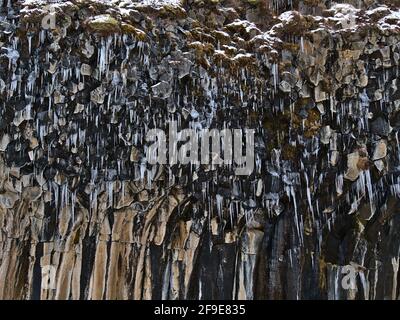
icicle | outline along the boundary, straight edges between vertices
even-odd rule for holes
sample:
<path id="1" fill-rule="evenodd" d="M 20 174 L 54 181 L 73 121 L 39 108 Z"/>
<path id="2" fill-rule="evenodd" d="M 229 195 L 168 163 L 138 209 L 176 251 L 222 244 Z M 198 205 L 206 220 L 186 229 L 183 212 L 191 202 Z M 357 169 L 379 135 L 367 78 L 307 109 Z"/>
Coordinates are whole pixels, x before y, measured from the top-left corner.
<path id="1" fill-rule="evenodd" d="M 373 190 L 370 173 L 370 170 L 366 170 L 368 171 L 365 171 L 366 181 L 368 193 L 370 205 L 370 207 L 372 215 L 374 214 L 375 210 L 374 199 Z"/>
<path id="2" fill-rule="evenodd" d="M 306 190 L 308 203 L 311 213 L 313 217 L 314 220 L 314 213 L 311 199 L 311 195 L 309 183 L 308 177 L 306 173 L 304 171 L 304 174 L 306 182 Z"/>
<path id="3" fill-rule="evenodd" d="M 217 208 L 218 216 L 222 217 L 223 200 L 224 199 L 222 195 L 217 194 L 216 197 L 216 204 Z"/>

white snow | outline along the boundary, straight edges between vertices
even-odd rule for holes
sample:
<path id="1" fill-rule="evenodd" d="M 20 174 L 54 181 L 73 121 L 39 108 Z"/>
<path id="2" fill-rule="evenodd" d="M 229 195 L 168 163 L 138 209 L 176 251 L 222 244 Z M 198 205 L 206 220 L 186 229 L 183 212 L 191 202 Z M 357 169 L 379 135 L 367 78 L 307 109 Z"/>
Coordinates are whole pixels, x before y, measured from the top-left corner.
<path id="1" fill-rule="evenodd" d="M 297 15 L 300 13 L 293 11 L 287 11 L 283 13 L 278 17 L 279 19 L 280 20 L 285 22 L 289 22 L 294 19 L 294 18 L 297 13 Z"/>
<path id="2" fill-rule="evenodd" d="M 180 6 L 181 4 L 181 0 L 140 0 L 138 2 L 144 5 L 153 6 L 161 6 L 165 5 L 176 6 Z"/>

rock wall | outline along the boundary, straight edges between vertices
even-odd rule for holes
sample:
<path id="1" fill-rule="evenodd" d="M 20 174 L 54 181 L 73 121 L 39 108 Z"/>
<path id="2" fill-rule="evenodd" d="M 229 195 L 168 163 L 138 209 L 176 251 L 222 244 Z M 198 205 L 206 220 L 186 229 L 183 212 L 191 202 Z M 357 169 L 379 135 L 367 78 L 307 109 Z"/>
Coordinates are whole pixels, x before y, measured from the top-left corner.
<path id="1" fill-rule="evenodd" d="M 400 242 L 400 156 L 398 132 L 400 128 L 400 1 L 308 1 L 226 0 L 103 1 L 85 0 L 57 1 L 0 1 L 0 278 L 0 299 L 397 299 L 400 291 L 397 285 Z M 145 131 L 151 128 L 166 128 L 169 120 L 176 120 L 180 128 L 251 128 L 255 130 L 255 168 L 251 176 L 235 176 L 232 166 L 149 165 L 146 161 Z M 347 270 L 355 270 L 355 285 L 348 290 L 342 286 Z"/>

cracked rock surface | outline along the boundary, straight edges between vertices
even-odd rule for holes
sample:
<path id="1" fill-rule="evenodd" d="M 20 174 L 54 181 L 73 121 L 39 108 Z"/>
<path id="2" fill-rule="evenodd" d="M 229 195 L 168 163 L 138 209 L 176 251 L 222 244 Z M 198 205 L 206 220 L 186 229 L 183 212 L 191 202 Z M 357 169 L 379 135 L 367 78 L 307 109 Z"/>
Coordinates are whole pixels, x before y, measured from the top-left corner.
<path id="1" fill-rule="evenodd" d="M 400 247 L 400 153 L 398 132 L 400 128 L 400 2 L 396 0 L 327 1 L 302 0 L 162 0 L 0 1 L 0 299 L 399 299 L 398 270 Z M 255 168 L 250 176 L 237 176 L 229 166 L 150 165 L 146 161 L 146 129 L 160 128 L 168 132 L 167 121 L 176 120 L 180 128 L 251 128 L 255 130 Z M 348 291 L 340 284 L 350 266 L 355 273 L 354 286 Z"/>

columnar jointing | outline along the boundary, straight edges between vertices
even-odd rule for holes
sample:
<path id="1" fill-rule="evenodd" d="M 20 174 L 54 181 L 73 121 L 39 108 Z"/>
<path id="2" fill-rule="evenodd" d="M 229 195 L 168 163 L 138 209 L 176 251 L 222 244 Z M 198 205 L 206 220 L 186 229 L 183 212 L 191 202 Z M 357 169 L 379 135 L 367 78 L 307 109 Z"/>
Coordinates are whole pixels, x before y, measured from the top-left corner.
<path id="1" fill-rule="evenodd" d="M 102 1 L 98 0 L 44 1 L 34 0 L 16 1 L 0 0 L 0 299 L 397 299 L 400 291 L 397 285 L 400 242 L 400 154 L 398 133 L 400 129 L 400 1 L 328 1 L 226 0 Z M 237 175 L 237 164 L 155 163 L 156 154 L 147 153 L 153 143 L 145 138 L 150 129 L 164 130 L 169 144 L 174 123 L 177 132 L 187 129 L 247 130 L 254 133 L 253 144 L 247 144 L 243 136 L 243 151 L 254 151 L 252 171 Z M 174 153 L 169 145 L 158 154 L 170 160 Z M 178 159 L 184 140 L 176 143 Z"/>

